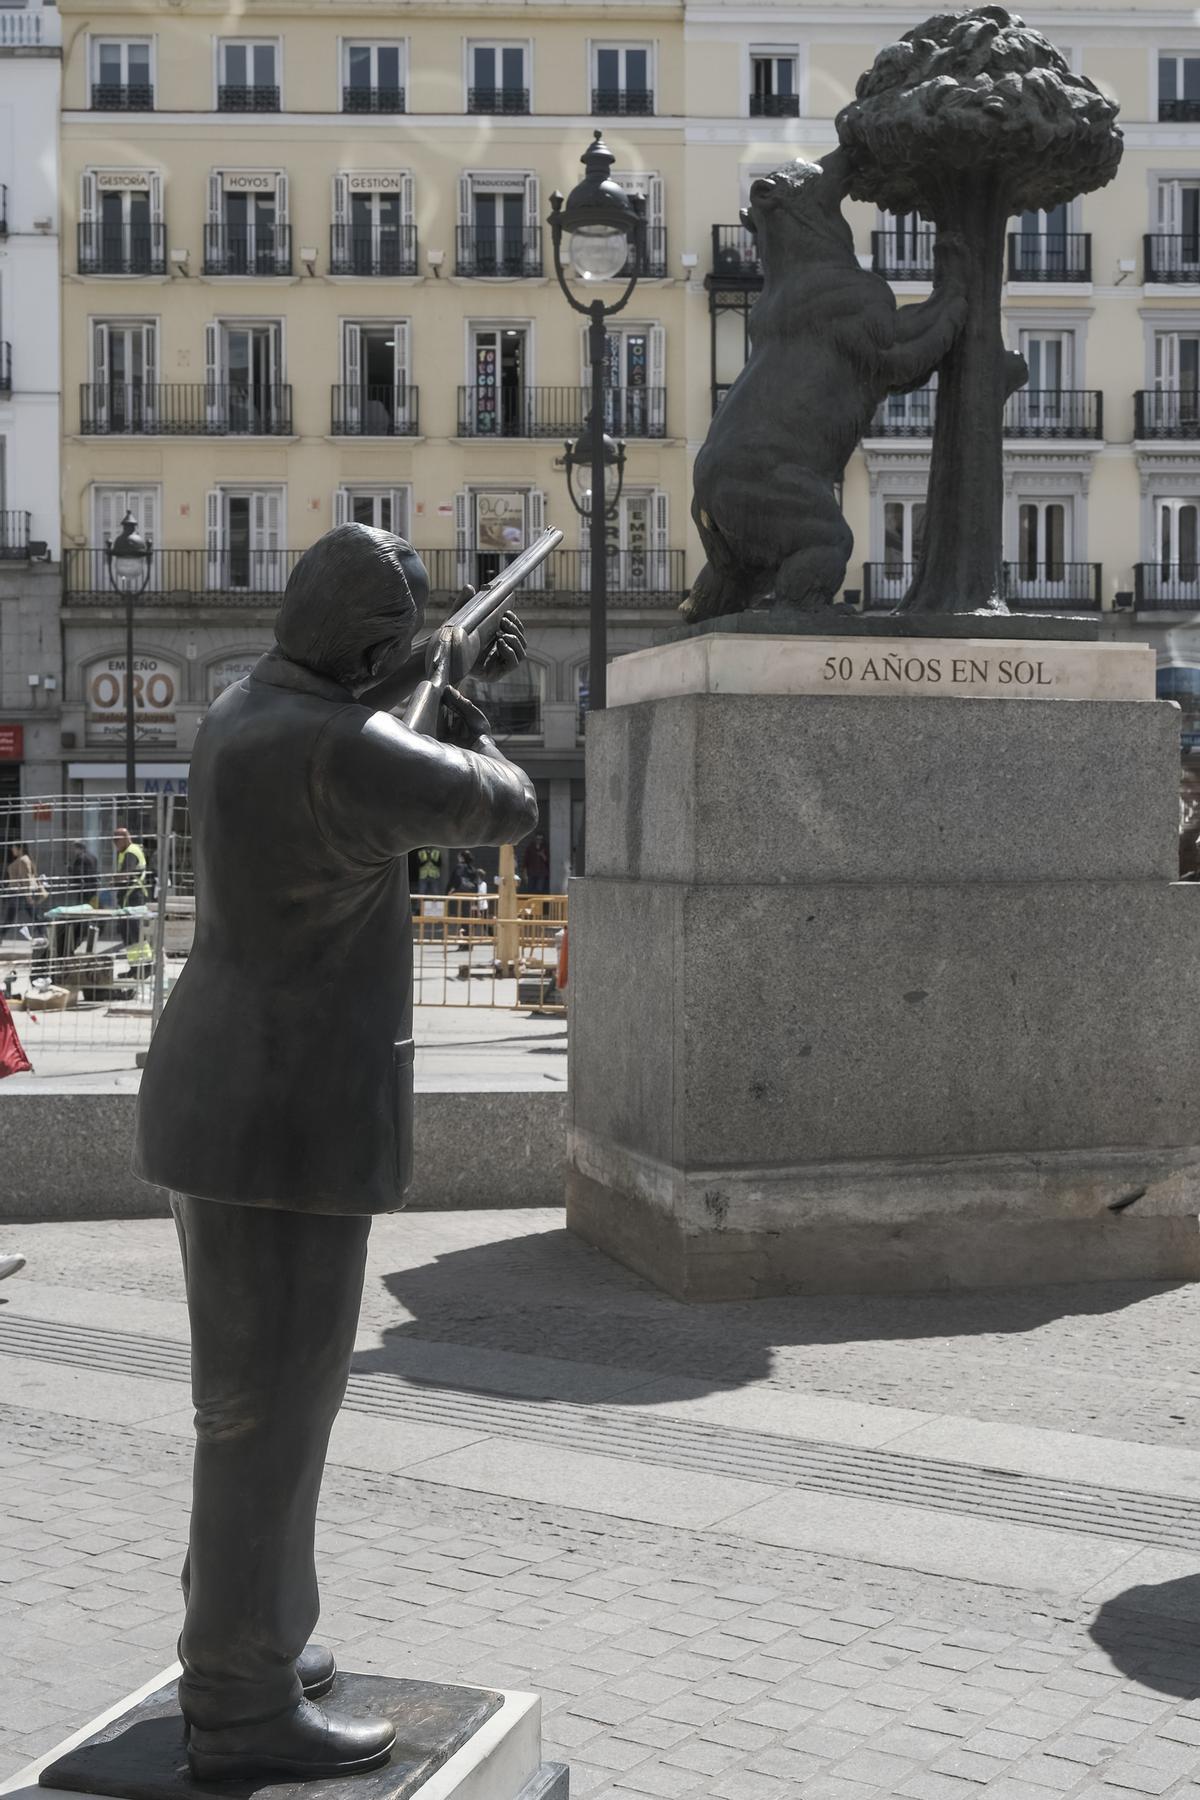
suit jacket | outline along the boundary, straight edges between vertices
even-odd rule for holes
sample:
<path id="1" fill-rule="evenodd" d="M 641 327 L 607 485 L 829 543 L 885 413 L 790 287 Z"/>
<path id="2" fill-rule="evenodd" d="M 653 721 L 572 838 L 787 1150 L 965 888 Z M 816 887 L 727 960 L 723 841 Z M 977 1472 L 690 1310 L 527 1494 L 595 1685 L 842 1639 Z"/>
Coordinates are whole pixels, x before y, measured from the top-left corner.
<path id="1" fill-rule="evenodd" d="M 524 773 L 507 762 L 417 736 L 386 713 L 372 712 L 335 684 L 274 652 L 215 702 L 198 733 L 189 779 L 196 886 L 195 944 L 154 1035 L 138 1099 L 134 1169 L 143 1179 L 180 1192 L 221 1201 L 324 1213 L 374 1213 L 398 1209 L 412 1177 L 412 936 L 406 853 L 431 842 L 497 843 L 520 838 L 537 822 L 536 800 Z"/>

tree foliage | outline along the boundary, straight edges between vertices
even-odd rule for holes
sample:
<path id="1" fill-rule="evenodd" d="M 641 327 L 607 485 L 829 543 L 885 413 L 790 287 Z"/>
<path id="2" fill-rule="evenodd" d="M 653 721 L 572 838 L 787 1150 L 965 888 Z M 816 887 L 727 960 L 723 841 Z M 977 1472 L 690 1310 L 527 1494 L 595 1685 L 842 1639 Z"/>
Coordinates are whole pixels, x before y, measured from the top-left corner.
<path id="1" fill-rule="evenodd" d="M 837 116 L 838 137 L 855 164 L 850 193 L 895 213 L 919 209 L 936 223 L 962 223 L 943 216 L 966 182 L 985 176 L 999 181 L 1010 213 L 1049 207 L 1105 185 L 1115 175 L 1122 151 L 1116 105 L 1083 76 L 1073 73 L 1062 54 L 1043 36 L 1000 5 L 988 5 L 934 15 L 882 50 L 858 84 L 855 99 Z"/>

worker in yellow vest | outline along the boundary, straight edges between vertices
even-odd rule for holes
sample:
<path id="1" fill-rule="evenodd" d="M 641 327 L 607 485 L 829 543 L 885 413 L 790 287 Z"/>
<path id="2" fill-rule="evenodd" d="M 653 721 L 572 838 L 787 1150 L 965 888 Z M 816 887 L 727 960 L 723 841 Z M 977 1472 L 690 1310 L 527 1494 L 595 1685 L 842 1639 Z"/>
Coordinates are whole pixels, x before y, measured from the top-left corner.
<path id="1" fill-rule="evenodd" d="M 442 872 L 442 850 L 436 847 L 424 847 L 417 850 L 418 894 L 439 894 L 443 893 Z"/>
<path id="2" fill-rule="evenodd" d="M 134 841 L 127 827 L 119 826 L 114 833 L 113 842 L 116 853 L 116 871 L 113 885 L 118 906 L 124 908 L 142 907 L 149 903 L 149 891 L 146 854 L 142 846 Z M 120 921 L 122 937 L 128 945 L 140 939 L 140 929 L 137 920 Z"/>

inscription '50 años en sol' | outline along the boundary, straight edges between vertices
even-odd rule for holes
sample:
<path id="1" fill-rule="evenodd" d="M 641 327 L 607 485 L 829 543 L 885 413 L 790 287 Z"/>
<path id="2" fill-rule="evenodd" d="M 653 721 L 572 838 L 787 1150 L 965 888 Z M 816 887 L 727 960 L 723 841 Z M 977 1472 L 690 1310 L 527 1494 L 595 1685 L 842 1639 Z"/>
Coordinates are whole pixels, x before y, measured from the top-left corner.
<path id="1" fill-rule="evenodd" d="M 827 681 L 885 684 L 891 682 L 932 685 L 1041 687 L 1055 685 L 1053 676 L 1047 673 L 1041 660 L 1008 657 L 986 658 L 886 654 L 868 656 L 862 661 L 848 655 L 826 657 L 822 678 Z"/>

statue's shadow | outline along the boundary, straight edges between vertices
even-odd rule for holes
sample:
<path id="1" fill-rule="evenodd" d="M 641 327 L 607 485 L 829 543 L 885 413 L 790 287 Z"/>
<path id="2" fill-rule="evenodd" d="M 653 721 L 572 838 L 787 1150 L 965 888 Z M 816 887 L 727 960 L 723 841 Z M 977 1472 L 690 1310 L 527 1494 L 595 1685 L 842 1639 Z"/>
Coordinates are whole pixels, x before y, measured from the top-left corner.
<path id="1" fill-rule="evenodd" d="M 1116 1669 L 1145 1688 L 1183 1700 L 1200 1700 L 1200 1573 L 1159 1583 L 1133 1586 L 1101 1606 L 1089 1629 L 1091 1637 Z"/>
<path id="2" fill-rule="evenodd" d="M 1125 1310 L 1178 1284 L 1144 1281 L 892 1296 L 822 1295 L 696 1305 L 673 1300 L 563 1229 L 509 1237 L 500 1226 L 493 1240 L 445 1252 L 418 1266 L 394 1269 L 377 1277 L 405 1317 L 391 1324 L 369 1277 L 366 1318 L 379 1324 L 380 1345 L 356 1354 L 354 1371 L 386 1373 L 464 1391 L 634 1406 L 741 1388 L 773 1377 L 782 1380 L 788 1350 L 1026 1334 L 1062 1318 L 1105 1315 Z M 920 1406 L 920 1399 L 898 1398 L 881 1403 Z M 821 1388 L 803 1377 L 790 1385 Z"/>

